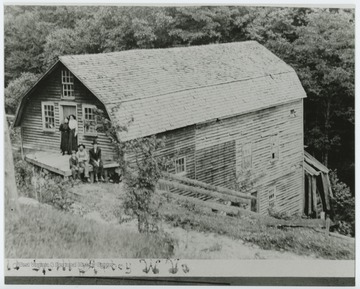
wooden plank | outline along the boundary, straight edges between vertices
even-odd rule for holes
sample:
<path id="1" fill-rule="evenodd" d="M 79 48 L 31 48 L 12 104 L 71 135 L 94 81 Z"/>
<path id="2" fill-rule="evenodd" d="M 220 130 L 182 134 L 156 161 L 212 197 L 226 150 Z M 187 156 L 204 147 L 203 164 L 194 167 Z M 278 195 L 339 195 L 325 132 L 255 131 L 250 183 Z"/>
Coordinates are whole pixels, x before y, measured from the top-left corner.
<path id="1" fill-rule="evenodd" d="M 69 176 L 71 175 L 71 171 L 65 171 L 55 167 L 49 165 L 34 159 L 30 158 L 27 156 L 25 156 L 25 160 L 33 164 L 42 168 L 44 168 L 48 170 L 64 176 Z"/>
<path id="2" fill-rule="evenodd" d="M 312 184 L 311 177 L 312 179 L 311 175 L 308 179 L 308 214 L 309 216 L 312 212 Z"/>
<path id="3" fill-rule="evenodd" d="M 330 202 L 329 198 L 330 188 L 330 184 L 328 183 L 328 179 L 323 172 L 321 175 L 321 177 L 324 190 L 325 202 L 326 203 L 325 206 L 328 212 L 330 209 Z"/>
<path id="4" fill-rule="evenodd" d="M 305 158 L 305 161 L 319 170 L 325 173 L 329 173 L 329 169 L 326 167 L 311 155 L 307 152 L 305 150 L 304 154 Z"/>
<path id="5" fill-rule="evenodd" d="M 313 205 L 312 203 L 313 207 L 312 205 L 314 211 L 316 215 L 316 217 L 318 216 L 317 205 L 317 197 L 316 188 L 317 190 L 316 183 L 316 179 L 315 177 L 311 177 L 312 185 L 312 189 L 311 191 L 313 199 Z"/>
<path id="6" fill-rule="evenodd" d="M 237 197 L 241 197 L 247 199 L 252 199 L 256 200 L 257 198 L 248 194 L 225 188 L 213 185 L 199 181 L 176 175 L 167 173 L 163 173 L 163 176 L 177 181 L 183 183 L 191 185 L 210 190 L 229 195 Z"/>
<path id="7" fill-rule="evenodd" d="M 317 176 L 321 173 L 319 172 L 318 172 L 306 162 L 304 162 L 304 168 L 306 172 L 312 176 Z"/>
<path id="8" fill-rule="evenodd" d="M 247 199 L 244 199 L 240 197 L 237 197 L 229 195 L 222 194 L 217 192 L 203 189 L 186 185 L 176 182 L 163 179 L 159 179 L 159 183 L 166 186 L 171 187 L 182 190 L 205 195 L 212 197 L 234 202 L 247 203 L 248 203 Z"/>
<path id="9" fill-rule="evenodd" d="M 329 194 L 332 199 L 333 197 L 332 188 L 331 187 L 331 183 L 329 178 L 329 174 L 326 174 L 327 183 L 329 184 L 328 190 L 329 188 Z"/>
<path id="10" fill-rule="evenodd" d="M 236 214 L 240 211 L 244 211 L 237 207 L 232 206 L 228 206 L 213 202 L 207 201 L 203 201 L 196 198 L 188 197 L 184 197 L 186 196 L 175 194 L 171 194 L 176 198 L 184 201 L 188 201 L 193 203 L 201 207 L 207 207 L 215 210 L 222 211 L 232 214 Z"/>
<path id="11" fill-rule="evenodd" d="M 222 211 L 232 214 L 238 214 L 250 216 L 254 217 L 258 217 L 261 216 L 257 213 L 234 206 L 229 206 L 225 205 L 212 201 L 203 201 L 196 198 L 183 196 L 183 195 L 176 194 L 172 194 L 170 195 L 176 198 L 184 201 L 188 201 L 200 206 L 201 207 L 207 207 L 215 210 Z M 168 191 L 162 191 L 160 190 L 161 193 L 165 193 Z"/>

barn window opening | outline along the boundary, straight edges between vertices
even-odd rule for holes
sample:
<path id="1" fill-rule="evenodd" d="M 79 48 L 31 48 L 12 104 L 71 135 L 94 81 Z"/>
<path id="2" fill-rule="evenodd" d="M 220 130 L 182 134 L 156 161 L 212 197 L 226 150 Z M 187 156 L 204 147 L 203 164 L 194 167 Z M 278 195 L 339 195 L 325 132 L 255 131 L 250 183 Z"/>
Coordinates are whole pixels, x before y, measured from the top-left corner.
<path id="1" fill-rule="evenodd" d="M 269 207 L 273 207 L 275 206 L 276 198 L 276 187 L 272 187 L 268 192 L 268 195 Z"/>
<path id="2" fill-rule="evenodd" d="M 186 172 L 186 161 L 185 157 L 180 157 L 175 160 L 175 173 L 178 174 L 182 174 Z"/>
<path id="3" fill-rule="evenodd" d="M 70 71 L 66 70 L 62 70 L 62 78 L 63 94 L 63 98 L 73 98 L 74 96 L 74 78 Z"/>
<path id="4" fill-rule="evenodd" d="M 271 161 L 276 161 L 279 157 L 279 138 L 278 134 L 271 136 L 270 142 L 271 150 Z"/>
<path id="5" fill-rule="evenodd" d="M 252 147 L 251 143 L 247 143 L 242 146 L 243 166 L 243 169 L 246 170 L 250 170 L 252 166 Z"/>
<path id="6" fill-rule="evenodd" d="M 55 107 L 53 103 L 45 102 L 43 102 L 42 105 L 42 115 L 43 129 L 46 130 L 54 131 L 55 129 Z"/>
<path id="7" fill-rule="evenodd" d="M 84 134 L 96 134 L 96 120 L 95 111 L 96 107 L 92 105 L 83 105 L 83 111 L 84 129 Z"/>

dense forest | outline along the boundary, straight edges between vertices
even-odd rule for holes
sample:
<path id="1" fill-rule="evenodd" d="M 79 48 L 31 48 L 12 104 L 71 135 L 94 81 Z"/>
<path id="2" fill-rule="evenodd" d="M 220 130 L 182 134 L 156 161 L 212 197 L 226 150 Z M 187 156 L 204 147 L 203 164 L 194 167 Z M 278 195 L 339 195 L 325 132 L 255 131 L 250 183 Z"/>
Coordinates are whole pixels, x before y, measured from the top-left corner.
<path id="1" fill-rule="evenodd" d="M 308 96 L 305 102 L 305 142 L 308 151 L 314 155 L 332 170 L 337 170 L 339 178 L 350 186 L 354 194 L 355 160 L 354 73 L 355 31 L 354 10 L 350 9 L 283 8 L 267 7 L 216 6 L 208 7 L 173 7 L 67 6 L 5 6 L 5 111 L 10 114 L 15 113 L 20 97 L 38 78 L 48 68 L 56 61 L 59 55 L 72 54 L 97 53 L 135 49 L 143 49 L 255 40 L 264 45 L 296 70 Z"/>

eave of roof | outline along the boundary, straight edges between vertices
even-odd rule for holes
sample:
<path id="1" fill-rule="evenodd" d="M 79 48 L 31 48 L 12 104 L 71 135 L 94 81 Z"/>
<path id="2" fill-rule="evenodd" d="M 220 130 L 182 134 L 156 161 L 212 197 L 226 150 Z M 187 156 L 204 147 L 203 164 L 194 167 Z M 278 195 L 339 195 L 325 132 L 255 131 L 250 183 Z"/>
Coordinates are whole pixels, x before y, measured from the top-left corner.
<path id="1" fill-rule="evenodd" d="M 57 60 L 42 76 L 40 76 L 38 80 L 24 93 L 18 106 L 15 115 L 15 120 L 13 126 L 15 127 L 20 125 L 21 118 L 22 114 L 23 106 L 24 108 L 24 103 L 27 99 L 32 93 L 40 82 L 44 80 L 56 67 L 59 63 L 61 61 Z"/>

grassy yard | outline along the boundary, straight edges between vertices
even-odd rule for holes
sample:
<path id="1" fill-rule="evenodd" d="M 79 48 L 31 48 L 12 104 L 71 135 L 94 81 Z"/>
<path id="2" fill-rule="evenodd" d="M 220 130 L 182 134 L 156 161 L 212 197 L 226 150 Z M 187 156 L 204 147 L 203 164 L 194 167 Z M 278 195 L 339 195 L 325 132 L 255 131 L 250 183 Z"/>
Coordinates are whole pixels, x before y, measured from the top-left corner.
<path id="1" fill-rule="evenodd" d="M 267 250 L 271 250 L 292 252 L 300 255 L 311 256 L 324 259 L 355 259 L 355 242 L 350 241 L 334 237 L 325 236 L 323 232 L 318 232 L 312 229 L 302 228 L 287 228 L 279 229 L 272 227 L 268 227 L 257 220 L 247 216 L 237 217 L 230 217 L 213 213 L 195 206 L 190 203 L 179 201 L 171 197 L 167 205 L 162 207 L 161 214 L 164 220 L 176 227 L 181 227 L 188 230 L 193 230 L 203 232 L 211 232 L 221 235 L 225 235 L 235 239 L 241 240 L 251 244 L 256 244 L 261 248 Z"/>
<path id="2" fill-rule="evenodd" d="M 5 213 L 5 258 L 89 258 L 90 255 L 93 258 L 137 258 L 142 257 L 146 258 L 159 257 L 166 258 L 172 256 L 173 250 L 172 240 L 165 235 L 161 234 L 146 235 L 112 225 L 108 224 L 100 224 L 92 220 L 88 220 L 81 217 L 42 206 L 37 206 L 21 205 L 20 209 L 21 213 L 18 219 L 10 218 L 10 213 Z"/>
<path id="3" fill-rule="evenodd" d="M 6 215 L 5 240 L 6 258 L 135 258 L 168 257 L 201 259 L 206 258 L 244 258 L 250 259 L 258 255 L 262 258 L 293 258 L 350 259 L 355 259 L 355 242 L 334 237 L 329 237 L 312 229 L 298 228 L 287 228 L 279 229 L 272 227 L 268 227 L 260 221 L 249 216 L 231 217 L 219 214 L 197 207 L 190 203 L 179 200 L 169 194 L 159 194 L 159 212 L 162 220 L 161 224 L 164 233 L 145 235 L 137 233 L 135 221 L 130 219 L 124 212 L 122 205 L 124 194 L 122 186 L 109 183 L 101 184 L 80 184 L 73 187 L 75 202 L 74 209 L 70 212 L 65 213 L 58 210 L 34 206 L 22 205 L 20 218 L 15 221 Z"/>

